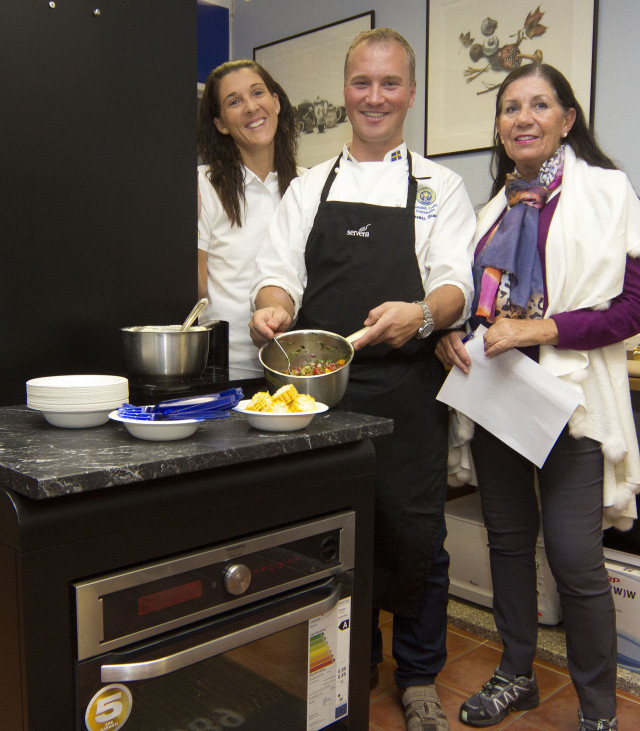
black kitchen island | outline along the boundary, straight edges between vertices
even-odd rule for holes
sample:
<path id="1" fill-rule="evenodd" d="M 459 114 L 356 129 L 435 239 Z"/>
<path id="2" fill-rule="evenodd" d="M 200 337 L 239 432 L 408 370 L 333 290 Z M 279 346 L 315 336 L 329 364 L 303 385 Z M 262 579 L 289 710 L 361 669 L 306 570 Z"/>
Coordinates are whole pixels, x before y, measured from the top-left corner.
<path id="1" fill-rule="evenodd" d="M 260 432 L 250 428 L 242 415 L 233 412 L 229 418 L 204 423 L 190 439 L 172 442 L 148 442 L 135 439 L 119 423 L 81 430 L 51 428 L 39 414 L 19 406 L 0 408 L 0 657 L 0 703 L 4 724 L 10 729 L 85 729 L 77 699 L 77 647 L 74 584 L 125 569 L 248 538 L 350 510 L 355 514 L 355 541 L 350 643 L 351 647 L 348 725 L 335 728 L 364 729 L 368 718 L 370 610 L 375 456 L 371 439 L 392 432 L 391 420 L 333 410 L 318 416 L 302 431 L 283 433 Z"/>

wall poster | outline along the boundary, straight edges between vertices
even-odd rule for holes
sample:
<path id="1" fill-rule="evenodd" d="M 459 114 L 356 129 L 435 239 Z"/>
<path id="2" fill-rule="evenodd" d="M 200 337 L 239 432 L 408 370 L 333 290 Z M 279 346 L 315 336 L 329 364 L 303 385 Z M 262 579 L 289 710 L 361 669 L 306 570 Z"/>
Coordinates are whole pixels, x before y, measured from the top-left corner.
<path id="1" fill-rule="evenodd" d="M 587 118 L 591 120 L 594 98 L 597 0 L 557 0 L 542 2 L 533 0 L 428 0 L 427 43 L 427 78 L 425 128 L 425 150 L 427 156 L 432 156 L 487 149 L 492 146 L 496 93 L 502 81 L 511 70 L 525 63 L 542 62 L 552 65 L 562 72 L 570 82 Z"/>

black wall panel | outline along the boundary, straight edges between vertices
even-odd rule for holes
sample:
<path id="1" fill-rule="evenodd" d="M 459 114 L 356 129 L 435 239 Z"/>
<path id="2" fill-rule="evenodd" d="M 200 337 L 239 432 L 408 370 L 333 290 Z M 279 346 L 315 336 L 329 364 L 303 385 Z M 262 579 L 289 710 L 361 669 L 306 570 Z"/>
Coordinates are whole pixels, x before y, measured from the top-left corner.
<path id="1" fill-rule="evenodd" d="M 0 310 L 2 323 L 0 361 L 0 405 L 25 403 L 24 381 L 33 377 L 66 373 L 125 373 L 118 327 L 136 324 L 169 324 L 181 322 L 197 298 L 196 99 L 196 0 L 9 0 L 0 4 L 0 68 L 2 72 L 0 126 Z"/>

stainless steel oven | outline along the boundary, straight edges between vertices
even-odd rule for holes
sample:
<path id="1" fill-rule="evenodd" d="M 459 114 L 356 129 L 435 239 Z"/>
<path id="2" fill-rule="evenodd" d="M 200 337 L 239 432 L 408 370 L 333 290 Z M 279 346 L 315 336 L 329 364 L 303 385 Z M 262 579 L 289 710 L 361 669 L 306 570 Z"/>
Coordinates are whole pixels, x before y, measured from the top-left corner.
<path id="1" fill-rule="evenodd" d="M 77 729 L 96 731 L 223 731 L 231 727 L 249 731 L 310 731 L 349 728 L 349 671 L 352 591 L 355 543 L 355 512 L 345 511 L 300 523 L 74 583 L 77 641 L 76 683 Z"/>

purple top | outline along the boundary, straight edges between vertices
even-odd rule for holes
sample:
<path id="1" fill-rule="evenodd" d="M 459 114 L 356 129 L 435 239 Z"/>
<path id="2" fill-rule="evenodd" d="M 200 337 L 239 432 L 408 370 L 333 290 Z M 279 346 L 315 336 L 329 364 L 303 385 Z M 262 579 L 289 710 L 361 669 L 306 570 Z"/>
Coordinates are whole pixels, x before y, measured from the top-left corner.
<path id="1" fill-rule="evenodd" d="M 602 347 L 624 340 L 640 332 L 640 258 L 635 259 L 627 256 L 625 275 L 622 292 L 611 303 L 607 310 L 592 310 L 588 308 L 555 314 L 550 317 L 555 321 L 558 331 L 558 348 L 584 350 Z M 538 233 L 538 250 L 545 278 L 544 285 L 544 311 L 547 307 L 546 272 L 545 250 L 549 227 L 559 199 L 558 194 L 540 211 Z M 482 249 L 493 226 L 476 246 L 476 254 Z"/>

